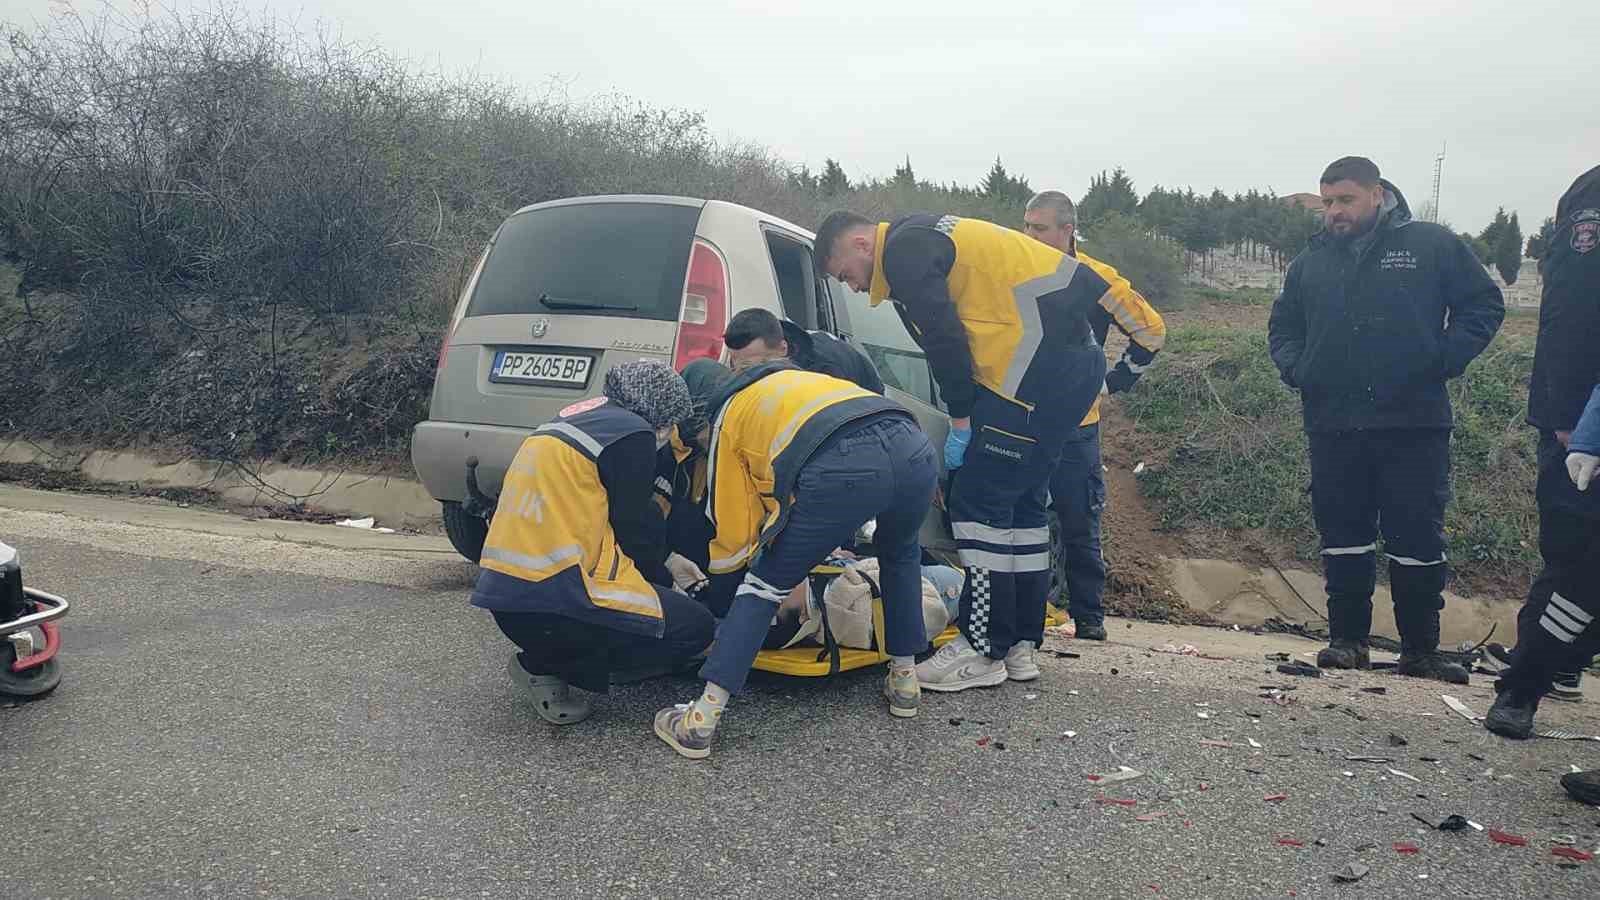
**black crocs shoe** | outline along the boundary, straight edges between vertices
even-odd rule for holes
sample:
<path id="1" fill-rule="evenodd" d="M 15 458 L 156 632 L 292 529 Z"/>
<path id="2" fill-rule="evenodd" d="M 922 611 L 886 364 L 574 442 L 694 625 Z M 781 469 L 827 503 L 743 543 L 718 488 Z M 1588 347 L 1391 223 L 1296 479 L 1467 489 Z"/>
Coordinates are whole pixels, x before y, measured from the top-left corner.
<path id="1" fill-rule="evenodd" d="M 1531 697 L 1518 690 L 1506 689 L 1499 692 L 1484 721 L 1485 729 L 1504 737 L 1522 740 L 1532 737 L 1534 729 L 1534 718 L 1538 704 L 1537 697 Z"/>
<path id="2" fill-rule="evenodd" d="M 1108 636 L 1103 623 L 1097 622 L 1086 622 L 1076 625 L 1075 637 L 1080 640 L 1106 641 Z"/>
<path id="3" fill-rule="evenodd" d="M 1316 659 L 1317 667 L 1327 669 L 1371 669 L 1369 649 L 1364 642 L 1340 639 L 1335 639 L 1329 646 L 1318 652 Z"/>
<path id="4" fill-rule="evenodd" d="M 1591 805 L 1600 806 L 1600 769 L 1593 769 L 1585 771 L 1564 774 L 1561 779 L 1562 786 L 1573 799 Z"/>
<path id="5" fill-rule="evenodd" d="M 1396 672 L 1401 675 L 1411 677 L 1429 679 L 1457 685 L 1467 685 L 1470 680 L 1468 670 L 1459 664 L 1449 661 L 1437 652 L 1424 652 L 1410 655 L 1403 653 L 1396 667 Z"/>

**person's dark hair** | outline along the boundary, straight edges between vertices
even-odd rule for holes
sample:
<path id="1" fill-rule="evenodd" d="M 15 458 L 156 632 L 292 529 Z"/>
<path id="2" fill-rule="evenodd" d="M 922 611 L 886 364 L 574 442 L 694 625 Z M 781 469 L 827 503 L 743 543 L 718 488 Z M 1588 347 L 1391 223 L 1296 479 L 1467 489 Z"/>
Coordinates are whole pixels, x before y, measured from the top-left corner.
<path id="1" fill-rule="evenodd" d="M 1321 184 L 1332 184 L 1342 180 L 1351 180 L 1363 187 L 1371 188 L 1379 183 L 1380 174 L 1379 167 L 1368 158 L 1355 156 L 1347 156 L 1330 163 L 1324 171 L 1320 179 Z"/>
<path id="2" fill-rule="evenodd" d="M 780 321 L 772 312 L 761 308 L 750 308 L 737 313 L 730 321 L 723 335 L 724 341 L 729 348 L 735 350 L 742 350 L 754 340 L 759 338 L 774 347 L 785 338 Z"/>
<path id="3" fill-rule="evenodd" d="M 870 226 L 874 223 L 866 217 L 848 210 L 837 210 L 830 213 L 823 219 L 816 232 L 814 261 L 819 271 L 825 266 L 837 242 L 845 232 L 861 226 Z"/>

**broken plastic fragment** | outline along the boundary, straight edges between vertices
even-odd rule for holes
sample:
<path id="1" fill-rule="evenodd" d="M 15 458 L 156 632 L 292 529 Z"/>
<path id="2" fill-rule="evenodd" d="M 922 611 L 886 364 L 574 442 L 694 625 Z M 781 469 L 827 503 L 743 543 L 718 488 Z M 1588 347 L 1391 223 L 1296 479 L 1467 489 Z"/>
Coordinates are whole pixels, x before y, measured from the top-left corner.
<path id="1" fill-rule="evenodd" d="M 1562 845 L 1571 846 L 1576 844 L 1577 840 L 1576 835 L 1565 834 L 1561 835 L 1555 835 L 1549 838 L 1550 843 L 1558 845 Z"/>
<path id="2" fill-rule="evenodd" d="M 1436 826 L 1438 830 L 1452 832 L 1463 831 L 1472 823 L 1456 813 L 1448 816 Z"/>
<path id="3" fill-rule="evenodd" d="M 1394 776 L 1403 778 L 1414 782 L 1421 783 L 1421 780 L 1409 774 L 1399 770 L 1388 767 L 1387 771 Z"/>
<path id="4" fill-rule="evenodd" d="M 981 747 L 986 746 L 991 742 L 992 738 L 988 736 L 977 738 L 976 744 Z"/>
<path id="5" fill-rule="evenodd" d="M 1342 882 L 1356 882 L 1365 877 L 1370 871 L 1369 867 L 1357 862 L 1350 862 L 1342 869 L 1334 874 L 1335 880 Z"/>
<path id="6" fill-rule="evenodd" d="M 1264 746 L 1252 738 L 1247 738 L 1248 744 L 1253 748 L 1260 749 Z"/>
<path id="7" fill-rule="evenodd" d="M 1232 749 L 1236 745 L 1226 741 L 1203 739 L 1198 742 L 1201 746 Z"/>
<path id="8" fill-rule="evenodd" d="M 1168 814 L 1164 812 L 1157 812 L 1134 817 L 1136 822 L 1151 822 L 1164 817 Z"/>
<path id="9" fill-rule="evenodd" d="M 1070 730 L 1062 732 L 1061 737 L 1069 739 L 1075 738 L 1077 736 L 1077 732 Z"/>
<path id="10" fill-rule="evenodd" d="M 1272 794 L 1268 795 L 1263 798 L 1264 802 L 1279 802 L 1287 799 L 1288 795 L 1284 793 L 1280 793 L 1278 794 Z"/>
<path id="11" fill-rule="evenodd" d="M 1131 807 L 1136 805 L 1137 800 L 1126 798 L 1113 798 L 1099 795 L 1095 798 L 1095 802 L 1104 805 L 1114 805 L 1124 807 Z"/>
<path id="12" fill-rule="evenodd" d="M 1089 781 L 1099 784 L 1106 784 L 1123 782 L 1132 780 L 1142 777 L 1143 772 L 1126 766 L 1119 766 L 1117 772 L 1102 774 L 1089 774 L 1085 776 Z"/>
<path id="13" fill-rule="evenodd" d="M 1388 742 L 1390 747 L 1402 747 L 1408 745 L 1408 740 L 1399 734 L 1391 732 L 1388 736 Z"/>
<path id="14" fill-rule="evenodd" d="M 1320 678 L 1323 674 L 1322 670 L 1315 666 L 1302 662 L 1295 661 L 1280 664 L 1275 668 L 1281 673 L 1305 677 Z"/>
<path id="15" fill-rule="evenodd" d="M 1415 854 L 1419 852 L 1420 848 L 1414 844 L 1407 842 L 1397 842 L 1392 845 L 1394 850 L 1402 854 Z"/>
<path id="16" fill-rule="evenodd" d="M 1304 842 L 1294 838 L 1286 837 L 1281 837 L 1276 840 L 1277 845 L 1300 847 L 1305 847 Z"/>
<path id="17" fill-rule="evenodd" d="M 1527 838 L 1507 833 L 1494 829 L 1490 829 L 1488 833 L 1491 839 L 1496 843 L 1513 846 L 1527 846 Z"/>
<path id="18" fill-rule="evenodd" d="M 1592 861 L 1593 854 L 1571 847 L 1563 846 L 1552 847 L 1552 855 L 1566 858 L 1582 862 Z"/>

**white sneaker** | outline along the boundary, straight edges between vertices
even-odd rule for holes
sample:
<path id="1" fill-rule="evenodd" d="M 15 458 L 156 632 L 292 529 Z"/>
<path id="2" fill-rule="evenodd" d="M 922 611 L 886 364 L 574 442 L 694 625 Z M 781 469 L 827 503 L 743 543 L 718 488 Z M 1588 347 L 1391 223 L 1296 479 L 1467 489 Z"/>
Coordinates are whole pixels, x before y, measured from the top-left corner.
<path id="1" fill-rule="evenodd" d="M 992 659 L 974 650 L 964 635 L 959 635 L 941 648 L 936 654 L 916 667 L 917 679 L 922 689 L 943 692 L 954 692 L 976 687 L 995 686 L 1005 683 L 1007 676 L 1005 661 Z"/>
<path id="2" fill-rule="evenodd" d="M 1012 647 L 1003 661 L 1007 676 L 1012 681 L 1024 682 L 1038 679 L 1042 675 L 1035 658 L 1036 646 L 1033 641 L 1018 641 Z"/>

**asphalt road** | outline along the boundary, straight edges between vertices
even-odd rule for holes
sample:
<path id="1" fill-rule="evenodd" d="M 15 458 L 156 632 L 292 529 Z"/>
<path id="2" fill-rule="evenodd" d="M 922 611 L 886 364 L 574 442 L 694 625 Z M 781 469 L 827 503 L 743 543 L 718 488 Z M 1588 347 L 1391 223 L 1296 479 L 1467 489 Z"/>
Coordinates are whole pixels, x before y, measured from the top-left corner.
<path id="1" fill-rule="evenodd" d="M 730 708 L 709 761 L 683 761 L 651 735 L 651 713 L 692 696 L 694 681 L 672 679 L 615 689 L 588 722 L 556 730 L 512 699 L 503 669 L 510 648 L 487 616 L 465 604 L 473 570 L 426 540 L 267 523 L 227 526 L 219 519 L 104 501 L 60 515 L 31 493 L 0 490 L 0 539 L 22 548 L 27 582 L 69 597 L 63 687 L 44 701 L 0 708 L 0 897 L 85 897 L 1125 897 L 1592 897 L 1600 895 L 1599 861 L 1562 869 L 1549 839 L 1570 834 L 1585 851 L 1600 845 L 1600 810 L 1567 800 L 1556 779 L 1569 765 L 1600 766 L 1600 744 L 1501 741 L 1447 712 L 1436 688 L 1373 672 L 1318 682 L 1270 673 L 1260 653 L 1285 646 L 1283 638 L 1115 623 L 1112 644 L 1054 643 L 1082 658 L 1046 658 L 1041 682 L 925 699 L 921 717 L 900 721 L 885 714 L 875 671 L 820 681 L 761 677 Z M 1410 812 L 1439 817 L 1452 813 L 1528 838 L 1527 847 L 1496 846 L 1485 833 L 1426 831 Z M 1600 697 L 1551 711 L 1548 721 L 1600 732 Z M 1084 776 L 1124 765 L 1144 771 L 1142 779 L 1098 790 Z M 1149 652 L 1172 640 L 1236 659 L 1217 661 Z M 1330 874 L 1355 860 L 1372 870 L 1359 885 L 1335 884 Z M 1260 698 L 1258 685 L 1297 683 L 1288 707 Z M 1487 678 L 1456 693 L 1481 711 L 1488 706 Z M 1392 765 L 1345 761 L 1350 753 L 1392 756 Z"/>

